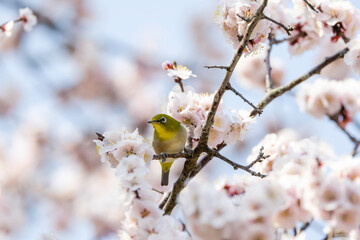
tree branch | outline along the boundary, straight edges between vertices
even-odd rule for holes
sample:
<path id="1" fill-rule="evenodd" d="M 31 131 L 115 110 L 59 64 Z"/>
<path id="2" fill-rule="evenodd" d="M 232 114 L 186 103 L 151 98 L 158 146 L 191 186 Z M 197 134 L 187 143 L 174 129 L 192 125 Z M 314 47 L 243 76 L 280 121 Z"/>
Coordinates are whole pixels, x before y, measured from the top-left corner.
<path id="1" fill-rule="evenodd" d="M 193 171 L 191 172 L 190 177 L 191 178 L 195 177 L 212 159 L 213 157 L 213 155 L 208 154 L 202 158 L 197 164 Z M 218 144 L 214 150 L 219 152 L 222 149 L 226 146 L 226 143 L 222 142 L 223 143 Z"/>
<path id="2" fill-rule="evenodd" d="M 209 69 L 214 68 L 223 69 L 227 70 L 230 68 L 227 66 L 220 66 L 214 65 L 216 66 L 205 66 L 203 67 Z"/>
<path id="3" fill-rule="evenodd" d="M 230 83 L 229 83 L 227 87 L 225 88 L 229 90 L 230 90 L 235 94 L 241 98 L 242 100 L 248 104 L 256 111 L 257 111 L 260 115 L 262 111 L 256 108 L 256 106 L 255 106 L 240 93 L 235 89 L 232 87 Z"/>
<path id="4" fill-rule="evenodd" d="M 172 214 L 171 213 L 173 209 L 176 205 L 177 196 L 182 190 L 185 186 L 185 181 L 188 179 L 191 172 L 195 167 L 196 166 L 196 162 L 199 157 L 198 153 L 195 156 L 191 158 L 187 158 L 187 160 L 185 161 L 183 169 L 180 175 L 177 180 L 174 184 L 168 200 L 166 202 L 163 208 L 165 212 L 166 215 Z"/>
<path id="5" fill-rule="evenodd" d="M 250 163 L 250 164 L 245 167 L 250 168 L 253 166 L 258 162 L 261 162 L 267 158 L 271 156 L 270 155 L 266 155 L 266 157 L 263 152 L 264 148 L 265 147 L 261 146 L 259 153 L 256 159 Z"/>
<path id="6" fill-rule="evenodd" d="M 234 170 L 241 169 L 249 173 L 254 176 L 261 177 L 259 178 L 264 178 L 266 175 L 261 174 L 260 172 L 256 172 L 252 170 L 247 166 L 242 165 L 234 162 L 222 155 L 218 152 L 214 150 L 210 149 L 208 149 L 208 154 L 216 157 L 233 166 Z M 252 164 L 251 166 L 254 165 L 255 163 Z M 253 162 L 258 162 L 259 161 L 255 161 Z"/>
<path id="7" fill-rule="evenodd" d="M 190 180 L 195 176 L 197 175 L 197 173 L 201 171 L 203 167 L 204 167 L 210 162 L 213 157 L 213 155 L 208 155 L 208 154 L 202 158 L 197 164 L 193 171 L 191 173 L 189 177 L 189 181 Z M 159 206 L 162 210 L 170 196 L 171 192 L 172 191 L 169 191 L 165 193 L 165 194 L 159 205 Z M 219 151 L 227 145 L 223 142 L 223 143 L 217 145 L 215 149 L 213 150 Z"/>
<path id="8" fill-rule="evenodd" d="M 292 37 L 282 39 L 278 40 L 274 39 L 274 44 L 278 44 L 288 41 L 286 42 L 291 42 L 289 43 L 296 41 L 298 38 L 306 36 L 306 33 L 301 31 L 299 33 Z"/>
<path id="9" fill-rule="evenodd" d="M 316 66 L 308 72 L 300 77 L 280 87 L 273 89 L 267 93 L 263 99 L 258 103 L 256 107 L 261 110 L 263 110 L 271 101 L 280 96 L 286 92 L 291 90 L 292 89 L 296 86 L 305 81 L 311 77 L 316 74 L 320 74 L 321 70 L 331 63 L 337 60 L 338 59 L 343 58 L 345 54 L 349 51 L 349 48 L 344 48 L 344 49 L 329 57 L 325 58 L 325 60 L 321 63 Z M 250 113 L 251 118 L 258 114 L 258 112 L 254 110 Z"/>
<path id="10" fill-rule="evenodd" d="M 289 36 L 291 35 L 291 32 L 295 29 L 292 27 L 287 27 L 283 24 L 263 14 L 263 19 L 269 20 L 270 21 L 284 29 Z"/>
<path id="11" fill-rule="evenodd" d="M 242 55 L 246 47 L 251 35 L 257 24 L 261 20 L 263 12 L 269 0 L 264 0 L 260 6 L 257 11 L 253 16 L 247 26 L 244 34 L 240 42 L 240 44 L 228 68 L 221 84 L 214 96 L 214 99 L 201 133 L 198 144 L 194 150 L 192 157 L 187 158 L 182 171 L 178 179 L 174 184 L 170 197 L 166 203 L 164 207 L 165 214 L 170 214 L 176 205 L 176 200 L 178 195 L 182 190 L 185 186 L 185 183 L 196 166 L 196 163 L 201 153 L 205 151 L 208 147 L 207 144 L 209 136 L 210 127 L 214 124 L 214 118 L 222 97 L 226 90 L 233 72 L 235 68 L 238 61 Z"/>
<path id="12" fill-rule="evenodd" d="M 270 55 L 274 41 L 273 35 L 270 31 L 269 36 L 269 45 L 267 50 L 267 54 L 265 59 L 266 69 L 267 69 L 266 80 L 265 91 L 267 92 L 273 88 L 273 83 L 271 75 L 271 70 L 272 70 L 270 62 Z"/>

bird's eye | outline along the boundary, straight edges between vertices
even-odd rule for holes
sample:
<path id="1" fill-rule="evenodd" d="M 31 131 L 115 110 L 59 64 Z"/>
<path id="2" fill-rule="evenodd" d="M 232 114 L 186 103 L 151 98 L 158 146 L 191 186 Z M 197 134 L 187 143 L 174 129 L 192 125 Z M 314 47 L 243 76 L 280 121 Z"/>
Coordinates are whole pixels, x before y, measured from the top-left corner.
<path id="1" fill-rule="evenodd" d="M 162 123 L 166 123 L 167 119 L 165 117 L 161 117 L 163 118 L 160 118 L 160 122 Z"/>

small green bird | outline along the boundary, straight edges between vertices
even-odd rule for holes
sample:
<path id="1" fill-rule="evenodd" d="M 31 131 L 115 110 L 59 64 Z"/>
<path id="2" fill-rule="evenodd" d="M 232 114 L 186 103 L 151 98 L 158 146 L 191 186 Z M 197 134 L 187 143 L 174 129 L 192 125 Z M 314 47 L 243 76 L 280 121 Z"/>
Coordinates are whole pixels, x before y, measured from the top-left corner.
<path id="1" fill-rule="evenodd" d="M 181 123 L 170 116 L 165 114 L 158 114 L 152 118 L 152 120 L 147 122 L 152 124 L 154 128 L 153 147 L 157 155 L 162 153 L 169 154 L 181 152 L 184 150 L 187 137 L 187 132 L 185 128 L 181 124 Z M 162 169 L 161 184 L 163 186 L 168 184 L 169 175 L 170 169 L 175 159 L 171 158 L 168 158 L 164 161 L 160 161 Z"/>

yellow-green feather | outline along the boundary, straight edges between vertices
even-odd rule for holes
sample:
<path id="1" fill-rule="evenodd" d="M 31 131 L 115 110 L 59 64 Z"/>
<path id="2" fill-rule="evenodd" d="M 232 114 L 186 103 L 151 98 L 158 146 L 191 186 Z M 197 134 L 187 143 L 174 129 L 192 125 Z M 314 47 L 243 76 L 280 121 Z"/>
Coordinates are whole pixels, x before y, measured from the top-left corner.
<path id="1" fill-rule="evenodd" d="M 170 169 L 173 163 L 173 161 L 169 162 L 164 162 L 164 163 L 160 161 L 161 167 L 162 167 L 162 171 L 166 173 L 169 172 Z"/>
<path id="2" fill-rule="evenodd" d="M 165 141 L 170 140 L 174 137 L 177 132 L 175 131 L 169 131 L 163 126 L 159 124 L 153 124 L 155 129 L 154 133 L 154 137 L 162 141 Z"/>

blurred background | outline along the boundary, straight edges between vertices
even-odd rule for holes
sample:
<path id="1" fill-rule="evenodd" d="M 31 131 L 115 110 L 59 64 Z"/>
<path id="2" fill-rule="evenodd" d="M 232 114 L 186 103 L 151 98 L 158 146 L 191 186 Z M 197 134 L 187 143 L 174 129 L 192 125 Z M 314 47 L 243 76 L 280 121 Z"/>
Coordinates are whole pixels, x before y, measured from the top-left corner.
<path id="1" fill-rule="evenodd" d="M 146 122 L 157 113 L 166 111 L 167 96 L 175 84 L 161 67 L 162 61 L 169 60 L 188 67 L 199 77 L 184 80 L 184 84 L 193 86 L 197 92 L 214 92 L 220 84 L 224 71 L 215 69 L 205 69 L 203 65 L 228 65 L 235 50 L 225 40 L 214 19 L 218 1 L 213 0 L 151 1 L 42 0 L 0 0 L 0 24 L 17 18 L 19 8 L 29 7 L 36 13 L 39 22 L 32 32 L 26 34 L 19 23 L 12 37 L 0 40 L 0 224 L 0 239 L 116 239 L 116 231 L 119 227 L 117 180 L 111 168 L 101 164 L 93 140 L 96 134 L 125 127 L 131 131 L 137 128 L 146 138 L 151 139 L 152 130 Z M 319 120 L 299 111 L 292 91 L 270 104 L 249 131 L 245 141 L 224 149 L 223 154 L 238 162 L 244 162 L 251 149 L 267 134 L 285 128 L 293 128 L 303 137 L 317 136 L 328 142 L 337 154 L 349 154 L 353 146 L 346 136 L 331 122 L 325 119 Z M 289 56 L 286 45 L 274 46 L 272 57 L 278 58 L 282 82 L 288 82 L 307 71 L 324 56 L 336 52 L 329 48 L 327 52 L 312 51 L 297 57 Z M 199 176 L 213 180 L 223 175 L 243 174 L 214 159 Z M 247 86 L 234 76 L 231 83 L 254 104 L 264 96 L 264 89 Z M 226 105 L 233 108 L 250 110 L 249 106 L 229 92 L 225 94 L 224 101 Z M 158 163 L 154 161 L 152 182 L 159 190 L 160 174 Z M 328 70 L 329 76 L 340 78 L 352 75 L 344 69 L 344 73 Z M 177 161 L 171 177 L 173 181 L 181 170 L 182 161 Z M 358 128 L 352 123 L 349 129 L 359 136 Z M 353 4 L 359 8 L 359 0 L 352 0 Z"/>

